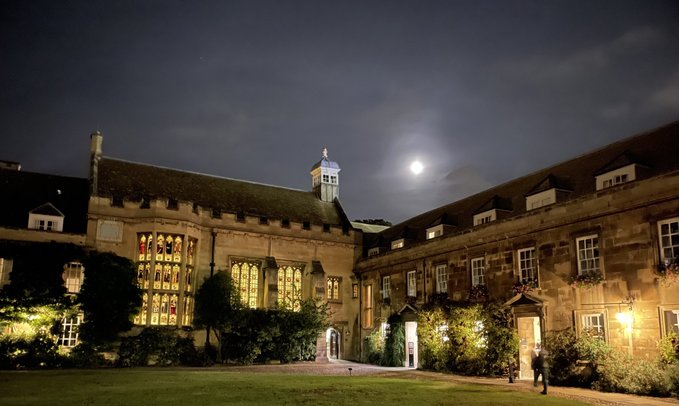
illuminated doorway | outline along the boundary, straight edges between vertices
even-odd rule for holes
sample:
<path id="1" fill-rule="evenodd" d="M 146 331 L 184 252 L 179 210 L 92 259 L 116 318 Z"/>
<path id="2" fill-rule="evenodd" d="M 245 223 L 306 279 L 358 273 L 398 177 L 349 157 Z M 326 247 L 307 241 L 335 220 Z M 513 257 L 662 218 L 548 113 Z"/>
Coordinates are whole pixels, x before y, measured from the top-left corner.
<path id="1" fill-rule="evenodd" d="M 535 316 L 531 317 L 517 317 L 517 328 L 520 341 L 519 354 L 520 372 L 519 379 L 533 379 L 533 370 L 531 367 L 532 353 L 537 344 L 541 344 L 542 341 L 540 327 L 540 318 Z"/>
<path id="2" fill-rule="evenodd" d="M 329 328 L 326 333 L 326 338 L 328 353 L 328 359 L 340 359 L 340 354 L 341 354 L 340 350 L 341 336 L 338 330 L 333 328 Z"/>

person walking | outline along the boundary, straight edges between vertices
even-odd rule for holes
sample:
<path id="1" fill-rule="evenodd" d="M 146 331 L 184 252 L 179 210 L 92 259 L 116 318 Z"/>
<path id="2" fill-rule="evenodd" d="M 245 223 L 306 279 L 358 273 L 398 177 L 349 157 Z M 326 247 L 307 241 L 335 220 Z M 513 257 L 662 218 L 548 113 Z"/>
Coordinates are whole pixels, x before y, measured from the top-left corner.
<path id="1" fill-rule="evenodd" d="M 548 392 L 548 379 L 549 373 L 548 354 L 547 350 L 543 347 L 539 347 L 537 354 L 534 361 L 534 386 L 537 386 L 538 376 L 542 375 L 543 392 L 540 393 L 546 395 Z"/>

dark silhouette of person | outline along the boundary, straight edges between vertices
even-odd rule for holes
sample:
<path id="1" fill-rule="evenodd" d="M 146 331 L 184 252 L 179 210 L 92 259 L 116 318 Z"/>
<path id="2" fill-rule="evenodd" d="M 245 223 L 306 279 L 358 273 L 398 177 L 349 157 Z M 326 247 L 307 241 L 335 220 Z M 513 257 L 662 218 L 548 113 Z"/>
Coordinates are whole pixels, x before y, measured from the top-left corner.
<path id="1" fill-rule="evenodd" d="M 539 344 L 538 344 L 532 354 L 532 360 L 531 365 L 533 369 L 534 375 L 534 386 L 537 387 L 538 385 L 538 379 L 541 374 L 542 377 L 543 390 L 541 393 L 546 395 L 548 391 L 548 378 L 549 374 L 548 353 L 546 349 Z"/>

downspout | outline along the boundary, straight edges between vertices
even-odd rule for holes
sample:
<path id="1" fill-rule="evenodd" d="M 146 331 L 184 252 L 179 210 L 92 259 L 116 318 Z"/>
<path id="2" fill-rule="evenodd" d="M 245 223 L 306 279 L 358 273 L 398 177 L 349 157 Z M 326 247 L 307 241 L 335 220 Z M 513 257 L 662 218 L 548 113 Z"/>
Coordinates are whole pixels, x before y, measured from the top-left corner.
<path id="1" fill-rule="evenodd" d="M 214 276 L 215 260 L 215 245 L 217 233 L 213 230 L 211 233 L 211 252 L 210 273 L 210 277 Z M 210 344 L 210 328 L 209 325 L 206 329 L 206 334 L 205 349 L 209 348 Z"/>
<path id="2" fill-rule="evenodd" d="M 426 266 L 426 262 L 423 258 L 422 262 L 423 282 L 423 289 L 424 303 L 427 303 L 427 279 Z"/>

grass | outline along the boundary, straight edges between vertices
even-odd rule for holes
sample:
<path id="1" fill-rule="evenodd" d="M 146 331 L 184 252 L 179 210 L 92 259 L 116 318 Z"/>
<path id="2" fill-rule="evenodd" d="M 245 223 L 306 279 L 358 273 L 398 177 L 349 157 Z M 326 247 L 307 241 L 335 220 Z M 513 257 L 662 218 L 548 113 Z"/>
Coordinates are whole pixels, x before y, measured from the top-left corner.
<path id="1" fill-rule="evenodd" d="M 448 382 L 415 380 L 366 376 L 324 376 L 290 375 L 210 370 L 153 369 L 135 369 L 76 370 L 0 372 L 0 393 L 2 405 L 126 405 L 176 404 L 184 406 L 197 404 L 201 406 L 214 405 L 360 405 L 396 404 L 401 405 L 522 405 L 538 402 L 542 405 L 583 405 L 584 403 L 532 393 L 506 390 L 480 385 L 461 385 Z"/>

